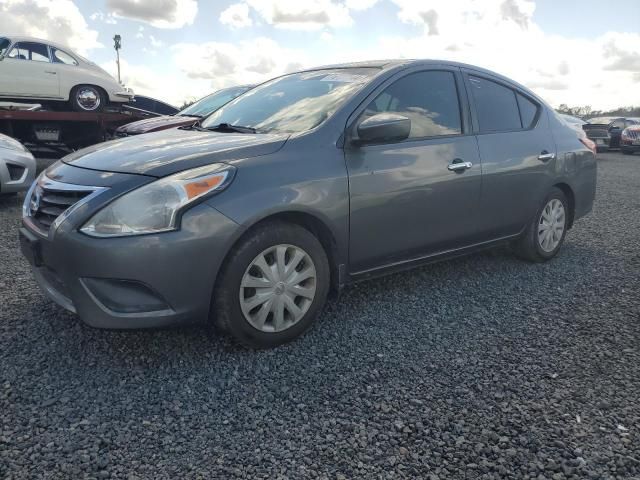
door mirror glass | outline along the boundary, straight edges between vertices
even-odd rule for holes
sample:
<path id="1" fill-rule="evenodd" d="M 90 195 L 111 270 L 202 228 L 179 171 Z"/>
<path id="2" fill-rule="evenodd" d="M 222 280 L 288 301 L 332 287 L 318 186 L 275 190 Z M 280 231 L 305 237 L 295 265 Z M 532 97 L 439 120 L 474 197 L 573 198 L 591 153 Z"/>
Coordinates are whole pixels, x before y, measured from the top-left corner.
<path id="1" fill-rule="evenodd" d="M 358 139 L 355 139 L 357 144 L 376 143 L 384 143 L 402 141 L 409 137 L 411 130 L 411 120 L 405 116 L 394 113 L 380 113 L 367 118 L 360 123 L 357 128 Z"/>

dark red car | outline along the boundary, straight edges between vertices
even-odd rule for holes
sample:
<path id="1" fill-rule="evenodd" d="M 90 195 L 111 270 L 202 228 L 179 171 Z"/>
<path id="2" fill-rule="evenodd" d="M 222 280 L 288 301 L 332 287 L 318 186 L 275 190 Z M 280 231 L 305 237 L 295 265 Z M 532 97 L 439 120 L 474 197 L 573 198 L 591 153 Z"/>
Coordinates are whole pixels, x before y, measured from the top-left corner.
<path id="1" fill-rule="evenodd" d="M 115 130 L 116 137 L 123 137 L 153 132 L 183 126 L 189 126 L 194 124 L 201 119 L 209 115 L 230 101 L 254 86 L 246 85 L 223 89 L 216 92 L 203 98 L 186 108 L 173 115 L 164 115 L 134 122 L 121 126 Z"/>

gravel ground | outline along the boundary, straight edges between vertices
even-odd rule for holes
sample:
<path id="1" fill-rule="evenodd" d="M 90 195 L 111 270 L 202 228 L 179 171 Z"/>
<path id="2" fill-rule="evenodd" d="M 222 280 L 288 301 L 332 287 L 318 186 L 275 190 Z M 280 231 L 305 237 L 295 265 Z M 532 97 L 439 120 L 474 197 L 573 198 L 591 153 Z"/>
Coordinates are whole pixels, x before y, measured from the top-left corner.
<path id="1" fill-rule="evenodd" d="M 275 351 L 250 352 L 213 336 L 203 327 L 156 331 L 120 332 L 93 330 L 43 298 L 18 251 L 19 199 L 0 199 L 0 477 L 9 478 L 415 478 L 492 478 L 579 479 L 640 478 L 640 291 L 640 156 L 600 155 L 598 197 L 594 213 L 577 223 L 557 260 L 541 265 L 524 264 L 502 249 L 351 286 L 338 301 L 331 301 L 317 326 L 302 339 Z"/>

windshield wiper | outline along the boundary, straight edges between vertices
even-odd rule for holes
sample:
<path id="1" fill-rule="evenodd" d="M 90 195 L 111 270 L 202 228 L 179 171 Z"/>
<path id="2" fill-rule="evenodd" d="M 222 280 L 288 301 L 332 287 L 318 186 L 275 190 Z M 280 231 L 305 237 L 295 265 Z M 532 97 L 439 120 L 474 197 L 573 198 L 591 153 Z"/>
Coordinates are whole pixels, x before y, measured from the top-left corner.
<path id="1" fill-rule="evenodd" d="M 203 117 L 203 115 L 195 114 L 187 114 L 179 113 L 175 115 L 177 116 L 190 117 L 204 118 Z"/>
<path id="2" fill-rule="evenodd" d="M 227 123 L 221 123 L 211 127 L 206 127 L 207 130 L 225 132 L 247 133 L 251 133 L 253 134 L 257 133 L 257 129 L 250 127 L 236 125 L 232 125 Z"/>

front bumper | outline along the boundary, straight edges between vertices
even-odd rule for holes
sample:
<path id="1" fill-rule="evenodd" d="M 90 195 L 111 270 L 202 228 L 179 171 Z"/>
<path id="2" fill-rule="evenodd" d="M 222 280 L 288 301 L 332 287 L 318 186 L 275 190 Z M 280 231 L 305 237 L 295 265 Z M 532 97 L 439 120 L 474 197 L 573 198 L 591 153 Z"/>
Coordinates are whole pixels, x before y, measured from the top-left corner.
<path id="1" fill-rule="evenodd" d="M 45 237 L 32 227 L 27 218 L 23 219 L 21 238 L 23 252 L 32 265 L 35 278 L 47 296 L 67 310 L 77 313 L 83 322 L 93 327 L 122 329 L 158 327 L 206 320 L 209 315 L 211 297 L 218 271 L 227 252 L 242 231 L 240 226 L 207 204 L 203 202 L 184 213 L 180 230 L 158 234 L 117 238 L 93 238 L 81 233 L 77 230 L 95 210 L 82 207 L 68 216 L 54 232 Z"/>
<path id="2" fill-rule="evenodd" d="M 111 93 L 111 100 L 114 101 L 126 101 L 124 102 L 132 101 L 135 97 L 135 93 L 131 90 L 123 90 L 121 91 L 116 91 Z M 117 98 L 112 98 L 115 97 Z"/>
<path id="3" fill-rule="evenodd" d="M 22 152 L 0 148 L 0 194 L 5 193 L 13 193 L 27 190 L 34 181 L 36 170 L 36 162 L 33 156 L 28 152 Z"/>

